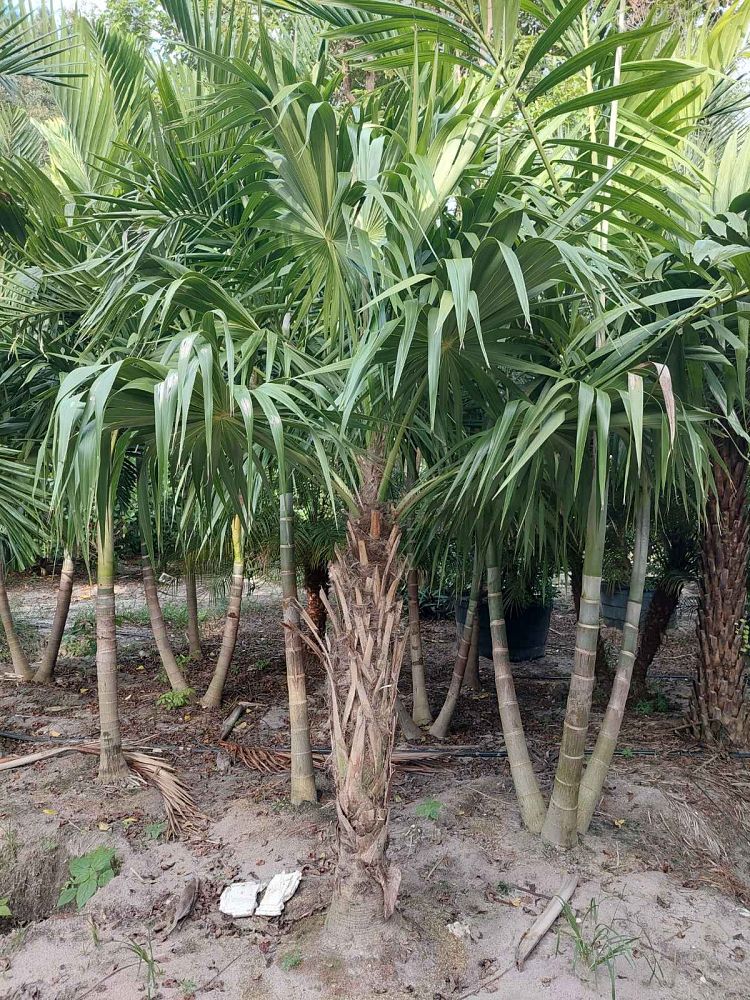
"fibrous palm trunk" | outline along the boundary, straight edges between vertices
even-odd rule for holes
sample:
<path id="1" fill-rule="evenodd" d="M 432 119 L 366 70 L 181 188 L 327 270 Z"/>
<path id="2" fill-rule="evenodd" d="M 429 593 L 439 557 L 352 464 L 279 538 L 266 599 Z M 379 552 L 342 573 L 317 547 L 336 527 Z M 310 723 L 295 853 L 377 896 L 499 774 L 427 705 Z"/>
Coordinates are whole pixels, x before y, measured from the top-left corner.
<path id="1" fill-rule="evenodd" d="M 543 839 L 557 847 L 568 848 L 576 844 L 579 785 L 583 768 L 585 746 L 595 678 L 595 669 L 601 593 L 602 568 L 606 522 L 606 491 L 601 495 L 595 478 L 592 484 L 587 519 L 581 595 L 572 670 L 559 757 L 553 788 L 542 832 Z"/>
<path id="2" fill-rule="evenodd" d="M 495 542 L 489 541 L 487 553 L 487 568 L 488 598 L 494 670 L 499 712 L 512 777 L 523 823 L 532 833 L 540 833 L 545 815 L 545 806 L 531 762 L 522 723 L 512 675 L 507 638 L 501 589 L 501 575 Z"/>
<path id="3" fill-rule="evenodd" d="M 56 665 L 69 612 L 72 594 L 74 574 L 74 562 L 70 552 L 65 549 L 63 557 L 54 618 L 49 638 L 40 664 L 34 676 L 35 682 L 46 683 L 52 679 Z"/>
<path id="4" fill-rule="evenodd" d="M 460 693 L 470 652 L 473 627 L 481 581 L 482 563 L 478 553 L 475 555 L 473 575 L 466 615 L 448 691 L 440 712 L 430 729 L 430 734 L 438 738 L 445 738 L 448 733 L 451 721 Z"/>
<path id="5" fill-rule="evenodd" d="M 634 665 L 628 701 L 635 703 L 648 697 L 647 681 L 649 668 L 662 645 L 670 621 L 679 603 L 681 591 L 681 587 L 668 586 L 660 582 L 654 590 L 651 602 L 644 618 L 638 649 Z"/>
<path id="6" fill-rule="evenodd" d="M 280 560 L 284 629 L 285 654 L 289 703 L 291 761 L 290 766 L 290 797 L 293 804 L 317 801 L 311 746 L 303 650 L 300 629 L 300 611 L 298 602 L 296 565 L 294 541 L 294 501 L 292 492 L 284 492 L 280 498 Z M 317 633 L 320 639 L 323 633 Z"/>
<path id="7" fill-rule="evenodd" d="M 105 783 L 120 783 L 129 776 L 128 768 L 122 751 L 118 701 L 117 653 L 114 582 L 114 535 L 112 505 L 111 499 L 104 517 L 98 524 L 97 531 L 96 660 L 100 726 L 100 753 L 99 780 Z"/>
<path id="8" fill-rule="evenodd" d="M 22 647 L 20 640 L 16 631 L 6 589 L 4 560 L 0 554 L 0 618 L 5 634 L 15 674 L 18 679 L 26 681 L 32 679 L 32 674 L 26 654 Z"/>
<path id="9" fill-rule="evenodd" d="M 748 469 L 747 461 L 730 438 L 718 442 L 718 459 L 712 466 L 717 493 L 709 498 L 701 546 L 700 593 L 697 631 L 699 651 L 697 676 L 690 712 L 694 732 L 709 744 L 724 740 L 743 745 L 750 741 L 750 711 L 746 697 L 747 661 L 742 649 L 742 635 L 738 625 L 746 613 L 749 542 L 749 522 L 746 501 Z"/>
<path id="10" fill-rule="evenodd" d="M 391 510 L 377 501 L 378 470 L 365 467 L 358 516 L 349 518 L 347 540 L 331 567 L 331 581 L 336 600 L 335 610 L 329 609 L 330 627 L 319 651 L 329 676 L 332 767 L 336 790 L 338 857 L 332 901 L 326 925 L 335 935 L 337 943 L 367 950 L 372 942 L 369 933 L 393 914 L 401 875 L 387 857 L 392 750 L 395 732 L 398 680 L 406 642 L 400 631 L 401 602 L 397 595 L 402 571 L 397 558 L 400 534 L 393 524 Z"/>
<path id="11" fill-rule="evenodd" d="M 142 544 L 141 551 L 142 573 L 146 602 L 152 630 L 161 661 L 173 691 L 184 691 L 188 689 L 188 685 L 176 660 L 168 634 L 160 604 L 153 568 L 146 547 Z"/>
<path id="12" fill-rule="evenodd" d="M 328 596 L 330 584 L 327 564 L 318 564 L 304 567 L 304 583 L 307 594 L 307 613 L 314 625 L 319 636 L 324 636 L 327 622 L 327 608 L 321 597 L 321 591 Z"/>
<path id="13" fill-rule="evenodd" d="M 426 686 L 424 667 L 424 660 L 421 633 L 419 598 L 419 576 L 417 568 L 410 568 L 407 574 L 409 647 L 411 666 L 412 688 L 412 718 L 417 725 L 424 726 L 431 724 L 432 720 Z"/>
<path id="14" fill-rule="evenodd" d="M 200 635 L 197 596 L 196 577 L 195 571 L 191 566 L 187 566 L 185 574 L 187 623 L 187 632 L 189 648 L 189 657 L 191 661 L 200 663 L 203 658 Z"/>
<path id="15" fill-rule="evenodd" d="M 231 526 L 233 557 L 232 577 L 221 645 L 216 665 L 208 688 L 200 703 L 204 709 L 220 707 L 227 675 L 234 654 L 239 627 L 244 581 L 244 555 L 241 523 L 239 516 L 235 515 Z"/>
<path id="16" fill-rule="evenodd" d="M 475 613 L 472 630 L 470 649 L 465 672 L 464 685 L 467 690 L 477 693 L 481 690 L 481 686 L 479 674 L 479 635 L 480 627 L 479 614 Z"/>
<path id="17" fill-rule="evenodd" d="M 626 707 L 638 641 L 640 619 L 647 568 L 650 525 L 650 491 L 645 484 L 640 491 L 636 513 L 634 546 L 628 600 L 619 657 L 611 692 L 599 735 L 593 752 L 581 780 L 578 799 L 578 832 L 586 833 L 600 798 L 616 746 Z"/>

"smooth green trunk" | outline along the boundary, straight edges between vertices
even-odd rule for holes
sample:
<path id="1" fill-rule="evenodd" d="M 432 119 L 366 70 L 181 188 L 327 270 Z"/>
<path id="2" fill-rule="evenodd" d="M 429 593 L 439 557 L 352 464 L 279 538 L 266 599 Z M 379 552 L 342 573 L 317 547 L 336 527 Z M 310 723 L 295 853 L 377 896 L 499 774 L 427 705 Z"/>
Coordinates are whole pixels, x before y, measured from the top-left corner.
<path id="1" fill-rule="evenodd" d="M 200 663 L 203 658 L 200 635 L 197 595 L 196 576 L 194 568 L 188 564 L 185 573 L 186 603 L 187 617 L 187 632 L 189 648 L 189 657 L 191 661 Z"/>
<path id="2" fill-rule="evenodd" d="M 473 626 L 482 574 L 482 563 L 478 553 L 475 555 L 473 575 L 466 616 L 449 687 L 444 703 L 438 716 L 430 729 L 430 734 L 438 738 L 445 738 L 449 730 L 451 720 L 460 694 L 470 650 Z"/>
<path id="3" fill-rule="evenodd" d="M 530 759 L 512 675 L 507 638 L 501 587 L 501 575 L 495 543 L 490 540 L 487 551 L 488 602 L 489 606 L 494 671 L 499 713 L 513 782 L 523 823 L 532 833 L 540 833 L 545 816 L 545 804 Z"/>
<path id="4" fill-rule="evenodd" d="M 173 691 L 183 691 L 188 689 L 188 685 L 176 660 L 169 637 L 161 608 L 152 564 L 145 545 L 141 545 L 141 553 L 142 571 L 144 590 L 152 631 L 162 665 L 166 673 Z"/>
<path id="5" fill-rule="evenodd" d="M 626 707 L 638 643 L 640 619 L 647 568 L 650 525 L 650 491 L 645 484 L 641 489 L 636 517 L 634 549 L 628 601 L 621 648 L 611 694 L 596 744 L 581 781 L 578 805 L 578 831 L 583 834 L 587 831 L 600 798 L 615 749 Z"/>
<path id="6" fill-rule="evenodd" d="M 479 615 L 477 611 L 474 617 L 470 647 L 464 679 L 464 686 L 467 690 L 477 693 L 481 691 L 481 684 L 479 674 L 479 636 L 480 626 Z"/>
<path id="7" fill-rule="evenodd" d="M 240 619 L 242 598 L 244 586 L 244 555 L 241 523 L 239 516 L 234 516 L 231 526 L 233 557 L 232 578 L 219 656 L 208 688 L 200 703 L 204 709 L 218 708 L 221 704 L 224 687 L 236 645 Z"/>
<path id="8" fill-rule="evenodd" d="M 584 760 L 585 748 L 595 676 L 597 641 L 599 630 L 600 596 L 606 522 L 606 485 L 604 497 L 600 497 L 595 472 L 587 516 L 581 600 L 577 627 L 572 671 L 559 757 L 553 788 L 542 832 L 545 841 L 562 848 L 569 848 L 575 845 L 577 838 L 578 795 Z"/>
<path id="9" fill-rule="evenodd" d="M 297 587 L 297 578 L 294 539 L 294 508 L 293 493 L 287 492 L 280 496 L 280 558 L 285 650 L 289 704 L 291 763 L 290 771 L 291 783 L 290 797 L 293 804 L 317 801 L 310 737 L 302 640 L 300 630 L 300 614 Z"/>
<path id="10" fill-rule="evenodd" d="M 32 672 L 30 668 L 28 659 L 23 649 L 15 627 L 7 593 L 5 581 L 5 569 L 3 560 L 0 555 L 0 620 L 2 624 L 10 654 L 13 667 L 17 679 L 25 681 L 32 679 Z"/>
<path id="11" fill-rule="evenodd" d="M 110 499 L 103 523 L 99 523 L 97 530 L 96 661 L 100 727 L 100 753 L 99 780 L 105 783 L 119 783 L 129 775 L 128 768 L 122 752 L 118 703 L 117 652 L 114 583 L 114 534 L 112 504 Z"/>
<path id="12" fill-rule="evenodd" d="M 65 550 L 62 564 L 57 596 L 55 614 L 49 638 L 40 664 L 34 676 L 34 681 L 42 683 L 48 682 L 52 679 L 56 665 L 69 612 L 72 594 L 74 573 L 74 562 L 70 552 Z"/>

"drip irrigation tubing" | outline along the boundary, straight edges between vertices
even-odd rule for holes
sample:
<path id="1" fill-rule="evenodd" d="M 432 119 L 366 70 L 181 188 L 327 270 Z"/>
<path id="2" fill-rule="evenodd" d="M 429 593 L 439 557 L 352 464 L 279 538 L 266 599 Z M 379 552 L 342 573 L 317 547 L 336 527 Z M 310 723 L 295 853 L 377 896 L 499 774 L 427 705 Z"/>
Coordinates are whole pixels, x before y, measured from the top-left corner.
<path id="1" fill-rule="evenodd" d="M 485 750 L 475 747 L 413 747 L 420 754 L 433 754 L 437 757 L 445 757 L 479 759 L 507 759 L 507 750 Z M 640 747 L 622 747 L 615 750 L 616 755 L 628 758 L 632 756 L 645 757 L 662 756 L 692 756 L 699 757 L 715 755 L 716 751 L 703 748 L 682 748 L 659 750 Z M 187 750 L 200 753 L 222 753 L 223 747 L 191 743 L 152 745 L 139 741 L 134 743 L 127 743 L 128 747 L 154 753 L 171 753 Z M 27 742 L 39 744 L 53 744 L 76 745 L 98 740 L 98 735 L 71 739 L 48 737 L 40 737 L 27 734 L 0 730 L 0 739 Z M 750 759 L 750 751 L 734 750 L 721 750 L 721 754 L 738 759 Z M 286 753 L 292 752 L 289 747 L 279 746 L 261 747 L 261 749 Z M 312 753 L 323 754 L 330 754 L 330 747 L 312 747 Z M 584 751 L 590 755 L 593 751 L 593 747 Z"/>

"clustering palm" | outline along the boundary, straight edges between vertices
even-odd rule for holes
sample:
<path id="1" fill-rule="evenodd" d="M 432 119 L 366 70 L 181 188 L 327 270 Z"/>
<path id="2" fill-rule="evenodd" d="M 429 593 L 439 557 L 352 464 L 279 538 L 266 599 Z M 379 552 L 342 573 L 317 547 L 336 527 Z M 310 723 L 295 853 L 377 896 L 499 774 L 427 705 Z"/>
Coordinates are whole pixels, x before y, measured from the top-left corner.
<path id="1" fill-rule="evenodd" d="M 292 738 L 292 800 L 315 799 L 297 597 L 298 538 L 307 536 L 309 516 L 295 517 L 295 502 L 313 496 L 349 506 L 351 520 L 336 562 L 334 635 L 308 637 L 328 666 L 341 853 L 336 895 L 370 919 L 377 906 L 392 911 L 399 877 L 387 860 L 389 770 L 402 642 L 394 635 L 401 568 L 395 513 L 407 531 L 410 559 L 439 548 L 447 533 L 474 566 L 474 593 L 487 572 L 499 710 L 524 822 L 558 845 L 570 846 L 595 809 L 622 718 L 637 640 L 650 523 L 664 495 L 692 491 L 701 506 L 714 447 L 705 431 L 707 407 L 696 382 L 707 385 L 730 426 L 739 392 L 720 395 L 723 343 L 746 344 L 746 322 L 733 305 L 747 290 L 747 236 L 735 214 L 691 254 L 709 183 L 694 150 L 695 116 L 719 113 L 710 75 L 718 48 L 742 37 L 748 14 L 738 6 L 702 26 L 689 62 L 667 20 L 617 24 L 613 8 L 552 1 L 534 8 L 535 25 L 524 35 L 518 5 L 440 4 L 439 10 L 377 0 L 345 4 L 276 0 L 280 25 L 271 36 L 220 5 L 165 3 L 186 57 L 153 60 L 117 33 L 74 21 L 88 72 L 78 88 L 58 90 L 63 120 L 47 129 L 48 169 L 12 156 L 0 160 L 0 183 L 9 193 L 0 220 L 11 243 L 1 306 L 19 381 L 45 386 L 51 429 L 40 460 L 54 481 L 53 499 L 69 545 L 96 537 L 99 581 L 98 637 L 103 775 L 121 771 L 116 698 L 112 536 L 113 497 L 124 462 L 137 462 L 142 492 L 180 509 L 193 554 L 215 550 L 231 524 L 234 573 L 225 640 L 205 704 L 219 703 L 236 636 L 246 543 L 276 501 Z M 513 687 L 503 616 L 503 552 L 527 563 L 551 551 L 562 565 L 571 535 L 585 557 L 574 663 L 556 778 L 548 809 L 531 765 Z M 607 503 L 615 488 L 629 512 L 636 538 L 628 615 L 613 691 L 592 762 L 583 768 L 592 693 Z M 290 13 L 328 25 L 329 45 L 294 62 L 282 28 Z M 451 686 L 432 733 L 445 736 L 462 685 L 472 626 L 471 601 Z M 345 37 L 347 63 L 365 64 L 375 86 L 358 96 L 343 88 L 330 54 Z M 147 556 L 153 555 L 152 526 L 147 502 L 141 504 Z"/>

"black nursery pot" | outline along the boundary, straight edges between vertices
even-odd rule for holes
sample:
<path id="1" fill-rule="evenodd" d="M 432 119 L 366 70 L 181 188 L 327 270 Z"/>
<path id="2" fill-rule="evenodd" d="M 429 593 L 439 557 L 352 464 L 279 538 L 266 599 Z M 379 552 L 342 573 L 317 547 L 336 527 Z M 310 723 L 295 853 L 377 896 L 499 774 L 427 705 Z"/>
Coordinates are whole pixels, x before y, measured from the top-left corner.
<path id="1" fill-rule="evenodd" d="M 625 619 L 629 593 L 628 588 L 620 588 L 610 591 L 603 585 L 601 589 L 601 618 L 607 626 L 623 630 Z M 654 590 L 644 590 L 640 624 L 642 625 L 654 595 Z M 674 623 L 670 619 L 670 625 Z"/>
<path id="2" fill-rule="evenodd" d="M 514 662 L 539 659 L 545 655 L 552 609 L 552 605 L 535 604 L 521 609 L 507 611 L 505 620 L 510 659 Z M 479 620 L 479 656 L 492 659 L 492 649 L 489 610 L 486 602 L 481 602 L 478 608 Z M 465 620 L 469 597 L 463 597 L 456 604 L 455 615 L 459 639 L 460 638 Z"/>

